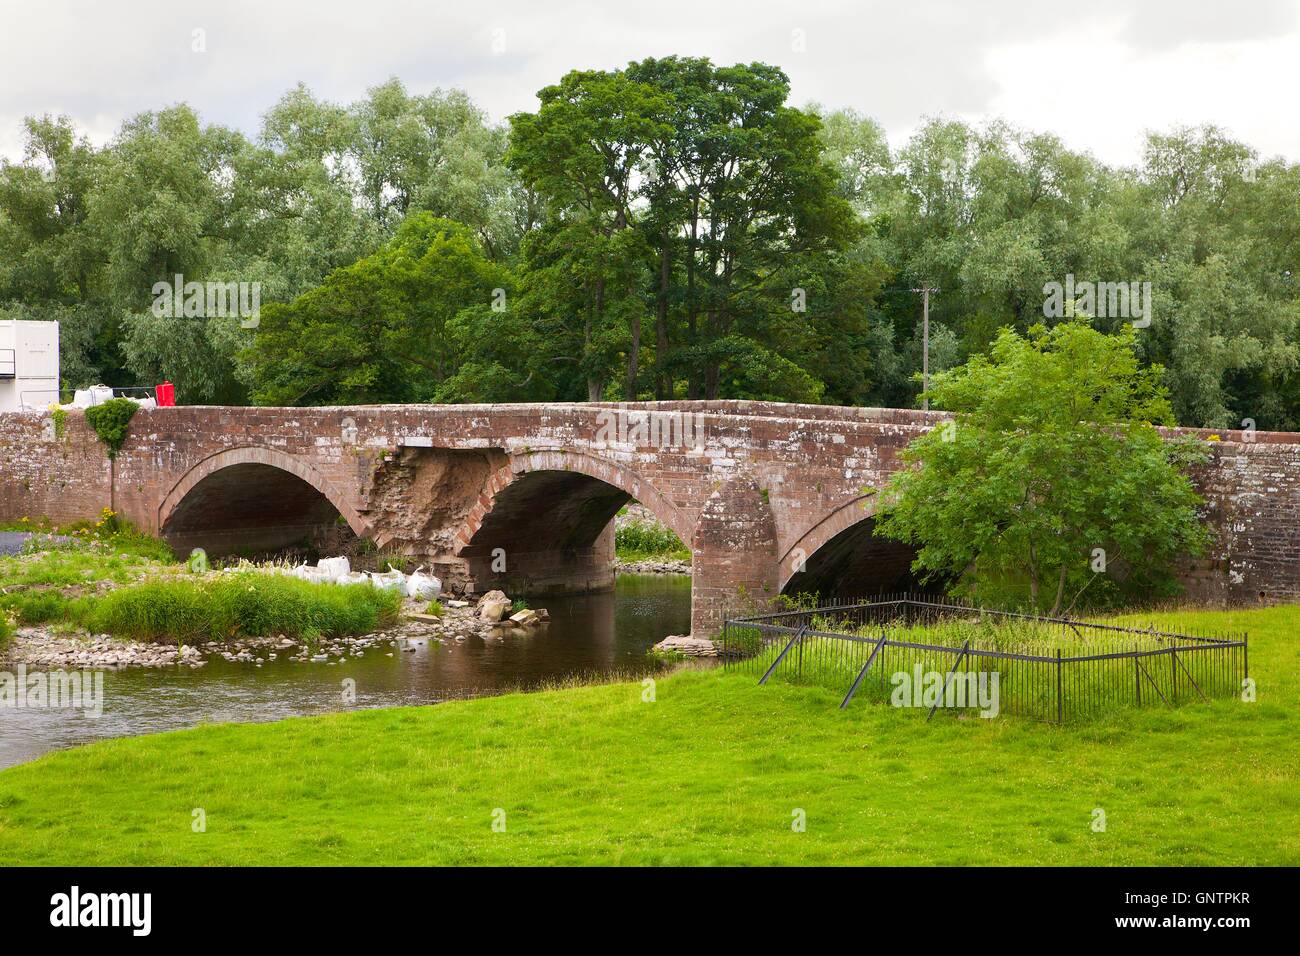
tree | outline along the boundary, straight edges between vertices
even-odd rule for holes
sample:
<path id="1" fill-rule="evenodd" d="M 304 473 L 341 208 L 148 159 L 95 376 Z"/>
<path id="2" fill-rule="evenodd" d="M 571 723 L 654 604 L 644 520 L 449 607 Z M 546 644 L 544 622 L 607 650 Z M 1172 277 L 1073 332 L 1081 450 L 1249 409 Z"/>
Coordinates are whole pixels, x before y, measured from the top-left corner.
<path id="1" fill-rule="evenodd" d="M 247 353 L 258 404 L 340 404 L 429 401 L 462 364 L 457 347 L 464 341 L 455 334 L 452 323 L 461 311 L 488 305 L 511 289 L 509 272 L 488 259 L 467 226 L 418 212 L 405 220 L 392 240 L 374 254 L 331 273 L 323 284 L 288 303 L 264 305 L 254 344 Z"/>
<path id="2" fill-rule="evenodd" d="M 838 193 L 839 174 L 824 158 L 818 116 L 786 105 L 790 81 L 779 68 L 759 63 L 717 68 L 706 59 L 669 57 L 630 64 L 626 75 L 661 92 L 671 103 L 668 128 L 653 142 L 650 155 L 655 173 L 647 182 L 649 243 L 656 251 L 657 360 L 662 380 L 673 374 L 685 377 L 688 398 L 714 398 L 767 392 L 784 379 L 803 401 L 819 396 L 822 388 L 806 389 L 808 380 L 816 382 L 815 349 L 806 346 L 818 336 L 805 320 L 826 302 L 797 294 L 819 284 L 816 269 L 828 255 L 846 249 L 859 234 L 858 221 L 849 202 Z M 794 301 L 807 305 L 807 313 L 791 307 Z"/>
<path id="3" fill-rule="evenodd" d="M 1055 614 L 1068 609 L 1085 589 L 1093 601 L 1123 593 L 1159 593 L 1173 588 L 1172 568 L 1179 555 L 1200 553 L 1208 538 L 1197 517 L 1198 498 L 1184 470 L 1200 456 L 1184 443 L 1166 443 L 1154 425 L 1173 422 L 1159 367 L 1142 367 L 1137 359 L 1134 329 L 1109 336 L 1074 320 L 1048 330 L 1036 326 L 1027 337 L 1004 329 L 989 353 L 934 377 L 929 395 L 933 406 L 955 412 L 955 422 L 935 429 L 913 443 L 903 455 L 907 468 L 894 475 L 879 510 L 876 532 L 918 546 L 913 569 L 926 578 L 947 578 L 954 591 L 967 591 L 983 601 L 1018 603 Z"/>
<path id="4" fill-rule="evenodd" d="M 101 238 L 88 222 L 91 199 L 103 158 L 75 128 L 68 117 L 27 118 L 23 162 L 0 161 L 0 305 L 7 318 L 59 321 L 60 329 L 61 373 L 73 387 L 114 379 L 122 372 L 122 358 L 116 348 L 119 324 L 100 280 L 105 253 Z"/>
<path id="5" fill-rule="evenodd" d="M 552 294 L 537 307 L 574 316 L 580 324 L 581 354 L 575 357 L 586 374 L 588 400 L 600 400 L 617 350 L 626 356 L 624 394 L 635 398 L 639 368 L 646 253 L 636 228 L 641 169 L 649 157 L 650 144 L 664 136 L 671 103 L 648 85 L 634 81 L 621 72 L 575 71 L 538 93 L 541 106 L 537 114 L 512 115 L 509 163 L 526 185 L 544 197 L 555 227 L 528 248 L 525 271 L 546 270 L 557 274 L 554 281 L 532 283 L 534 299 L 544 290 Z"/>

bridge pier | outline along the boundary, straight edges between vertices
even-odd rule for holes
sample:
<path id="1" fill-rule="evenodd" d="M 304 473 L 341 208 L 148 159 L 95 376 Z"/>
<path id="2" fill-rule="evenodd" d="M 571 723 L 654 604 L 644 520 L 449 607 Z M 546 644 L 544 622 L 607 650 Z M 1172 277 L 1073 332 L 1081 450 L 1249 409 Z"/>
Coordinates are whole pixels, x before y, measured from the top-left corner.
<path id="1" fill-rule="evenodd" d="M 465 578 L 461 586 L 473 593 L 483 593 L 497 588 L 510 596 L 555 595 L 577 594 L 611 590 L 615 583 L 614 527 L 612 521 L 590 544 L 556 547 L 544 550 L 525 550 L 541 542 L 525 542 L 520 546 L 489 549 L 471 546 L 462 550 L 460 557 L 463 561 Z"/>
<path id="2" fill-rule="evenodd" d="M 744 613 L 759 613 L 779 593 L 775 523 L 766 492 L 751 478 L 738 478 L 712 492 L 701 512 L 692 543 L 692 599 L 691 634 L 697 637 L 712 637 L 717 634 L 728 616 Z"/>
<path id="3" fill-rule="evenodd" d="M 95 520 L 104 506 L 178 544 L 216 542 L 220 548 L 270 549 L 327 529 L 364 537 L 431 567 L 451 586 L 527 592 L 601 590 L 613 585 L 612 518 L 628 499 L 641 502 L 693 550 L 692 629 L 702 637 L 716 633 L 728 614 L 763 607 L 786 586 L 830 592 L 852 584 L 857 594 L 897 587 L 910 557 L 903 550 L 869 535 L 870 489 L 883 488 L 902 464 L 901 450 L 943 418 L 940 413 L 729 401 L 604 404 L 405 406 L 322 408 L 167 407 L 139 411 L 111 467 L 103 444 L 80 413 L 55 422 L 48 413 L 0 413 L 0 522 Z M 1300 433 L 1169 431 L 1207 441 L 1212 458 L 1193 475 L 1214 540 L 1209 553 L 1183 571 L 1192 597 L 1234 603 L 1300 600 Z M 626 415 L 638 423 L 648 415 L 698 415 L 697 443 L 664 444 L 662 429 L 608 429 L 609 417 Z"/>

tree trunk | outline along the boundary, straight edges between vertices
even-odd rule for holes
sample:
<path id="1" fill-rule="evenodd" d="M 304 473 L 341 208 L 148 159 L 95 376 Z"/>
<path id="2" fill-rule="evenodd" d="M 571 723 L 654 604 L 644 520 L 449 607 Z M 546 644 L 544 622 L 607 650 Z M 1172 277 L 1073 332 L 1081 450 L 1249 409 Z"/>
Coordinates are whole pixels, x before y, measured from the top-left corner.
<path id="1" fill-rule="evenodd" d="M 1039 583 L 1035 549 L 1031 543 L 1029 550 L 1029 557 L 1028 566 L 1030 578 L 1030 589 L 1031 601 L 1034 611 L 1037 611 L 1039 607 Z"/>
<path id="2" fill-rule="evenodd" d="M 634 313 L 630 320 L 630 330 L 631 340 L 627 360 L 626 383 L 624 401 L 636 401 L 639 370 L 639 352 L 641 345 L 641 322 L 639 314 Z"/>
<path id="3" fill-rule="evenodd" d="M 660 262 L 659 292 L 656 308 L 656 354 L 655 399 L 661 401 L 672 397 L 672 387 L 665 366 L 668 356 L 668 333 L 667 329 L 668 297 L 671 274 L 671 258 L 669 250 L 669 237 L 666 230 L 661 239 L 662 243 Z"/>
<path id="4" fill-rule="evenodd" d="M 1058 614 L 1063 600 L 1065 584 L 1066 584 L 1067 570 L 1064 564 L 1060 571 L 1055 599 L 1054 603 L 1049 615 L 1054 617 Z"/>

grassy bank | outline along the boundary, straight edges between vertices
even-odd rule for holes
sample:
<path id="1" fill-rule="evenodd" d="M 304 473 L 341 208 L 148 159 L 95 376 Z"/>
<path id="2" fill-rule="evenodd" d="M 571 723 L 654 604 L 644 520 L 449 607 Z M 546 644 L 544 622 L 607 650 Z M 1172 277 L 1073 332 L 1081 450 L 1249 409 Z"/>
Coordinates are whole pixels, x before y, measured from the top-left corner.
<path id="1" fill-rule="evenodd" d="M 837 693 L 708 672 L 686 672 L 658 681 L 653 703 L 635 682 L 411 708 L 349 713 L 263 725 L 221 726 L 93 745 L 0 772 L 0 863 L 70 864 L 581 863 L 883 864 L 1300 864 L 1300 609 L 1292 607 L 1234 613 L 1166 615 L 1168 625 L 1249 630 L 1259 702 L 1226 701 L 1123 712 L 1106 721 L 1061 727 L 1008 718 L 956 720 L 864 702 L 840 712 Z M 193 810 L 206 814 L 206 832 L 192 832 Z M 806 812 L 806 832 L 791 830 L 796 810 Z M 1105 833 L 1091 829 L 1098 808 L 1106 813 Z M 492 829 L 497 809 L 505 811 L 505 833 Z"/>
<path id="2" fill-rule="evenodd" d="M 196 579 L 178 577 L 149 581 L 113 591 L 100 598 L 86 616 L 90 629 L 136 640 L 220 640 L 238 635 L 259 636 L 282 634 L 294 638 L 330 637 L 365 633 L 395 622 L 402 606 L 403 593 L 362 583 L 341 585 L 310 582 L 283 575 L 250 571 L 209 575 Z"/>
<path id="3" fill-rule="evenodd" d="M 180 569 L 170 548 L 160 540 L 141 533 L 117 519 L 111 511 L 106 510 L 97 522 L 80 522 L 55 529 L 45 522 L 23 521 L 0 529 L 33 533 L 20 554 L 0 557 L 0 615 L 19 625 L 53 625 L 71 628 L 82 626 L 95 605 L 96 598 L 110 590 L 135 583 L 149 577 L 173 573 Z"/>
<path id="4" fill-rule="evenodd" d="M 690 561 L 690 552 L 676 535 L 665 525 L 652 519 L 630 515 L 624 510 L 617 518 L 615 533 L 615 550 L 618 560 L 624 563 L 651 560 L 675 560 Z"/>
<path id="5" fill-rule="evenodd" d="M 33 529 L 44 533 L 28 541 L 23 554 L 0 558 L 0 644 L 8 640 L 15 625 L 49 625 L 65 633 L 83 630 L 133 640 L 183 642 L 281 634 L 295 638 L 329 637 L 365 633 L 394 622 L 401 608 L 402 595 L 363 584 L 339 586 L 251 570 L 195 574 L 177 562 L 166 544 L 119 523 L 107 510 L 102 521 L 52 529 Z"/>

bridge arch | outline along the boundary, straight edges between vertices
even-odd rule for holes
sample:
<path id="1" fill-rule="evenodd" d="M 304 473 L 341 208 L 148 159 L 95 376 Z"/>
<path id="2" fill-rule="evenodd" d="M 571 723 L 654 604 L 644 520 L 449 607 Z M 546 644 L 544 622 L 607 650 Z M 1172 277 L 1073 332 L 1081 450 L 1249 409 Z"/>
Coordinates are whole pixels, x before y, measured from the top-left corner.
<path id="1" fill-rule="evenodd" d="M 628 500 L 640 503 L 690 547 L 696 517 L 680 509 L 645 477 L 619 463 L 578 451 L 556 449 L 516 452 L 489 476 L 478 502 L 471 508 L 455 535 L 455 554 L 466 561 L 480 591 L 490 587 L 526 591 L 575 591 L 599 589 L 613 585 L 613 544 L 612 519 Z"/>
<path id="2" fill-rule="evenodd" d="M 369 527 L 344 494 L 312 464 L 282 451 L 260 446 L 244 446 L 216 452 L 194 465 L 172 487 L 157 508 L 156 521 L 159 534 L 179 549 L 200 546 L 217 555 L 243 549 L 272 551 L 300 541 L 309 530 L 336 524 L 341 517 L 352 534 L 365 536 Z"/>
<path id="3" fill-rule="evenodd" d="M 911 546 L 875 536 L 874 531 L 878 497 L 873 493 L 850 498 L 823 516 L 781 554 L 777 585 L 782 592 L 816 592 L 826 596 L 858 596 L 913 588 L 914 582 L 910 566 L 916 552 Z"/>

